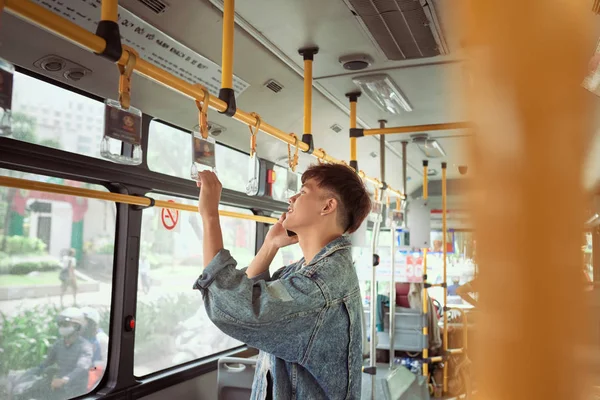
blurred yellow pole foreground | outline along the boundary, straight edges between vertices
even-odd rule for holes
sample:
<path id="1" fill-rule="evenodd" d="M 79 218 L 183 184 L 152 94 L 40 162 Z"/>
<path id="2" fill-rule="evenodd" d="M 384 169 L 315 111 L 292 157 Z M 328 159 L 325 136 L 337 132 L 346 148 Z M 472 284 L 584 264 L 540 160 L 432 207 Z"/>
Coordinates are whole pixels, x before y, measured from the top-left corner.
<path id="1" fill-rule="evenodd" d="M 468 59 L 469 83 L 465 98 L 475 134 L 471 144 L 472 197 L 479 269 L 480 301 L 473 372 L 478 382 L 478 398 L 503 400 L 538 399 L 582 400 L 589 391 L 586 381 L 587 368 L 582 362 L 588 318 L 581 276 L 581 232 L 584 220 L 584 195 L 581 182 L 585 147 L 592 130 L 589 105 L 597 99 L 581 86 L 595 42 L 590 27 L 593 17 L 588 3 L 571 0 L 466 0 L 459 15 Z"/>

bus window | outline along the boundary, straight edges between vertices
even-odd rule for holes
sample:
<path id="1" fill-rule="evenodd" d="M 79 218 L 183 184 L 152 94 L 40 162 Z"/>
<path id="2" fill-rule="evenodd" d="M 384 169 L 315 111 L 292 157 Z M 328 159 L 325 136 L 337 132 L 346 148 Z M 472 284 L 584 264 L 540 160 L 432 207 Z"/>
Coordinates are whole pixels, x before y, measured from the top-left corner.
<path id="1" fill-rule="evenodd" d="M 92 157 L 101 158 L 100 151 L 100 144 L 103 136 L 104 124 L 104 104 L 100 102 L 37 79 L 21 73 L 15 72 L 14 78 L 12 134 L 11 138 Z"/>
<path id="2" fill-rule="evenodd" d="M 200 293 L 191 287 L 202 272 L 202 242 L 203 238 L 202 223 L 198 213 L 185 211 L 165 210 L 158 208 L 148 208 L 143 212 L 139 271 L 137 308 L 137 322 L 134 355 L 134 375 L 142 376 L 186 362 L 209 356 L 243 344 L 223 334 L 207 317 Z M 254 221 L 225 217 L 221 217 L 224 245 L 238 262 L 238 269 L 248 266 L 254 256 L 256 225 Z M 153 194 L 154 198 L 161 200 L 173 200 L 179 203 L 196 205 L 198 201 Z M 249 210 L 220 206 L 223 210 L 252 214 Z"/>
<path id="3" fill-rule="evenodd" d="M 272 262 L 269 268 L 269 271 L 271 275 L 279 269 L 301 260 L 303 258 L 303 254 L 299 244 L 295 244 L 290 246 L 285 247 L 279 250 Z M 281 213 L 272 213 L 270 216 L 278 219 L 281 215 Z M 287 172 L 283 169 L 284 183 L 285 181 L 285 173 Z M 272 225 L 269 225 L 269 229 L 270 229 Z"/>
<path id="4" fill-rule="evenodd" d="M 60 398 L 71 398 L 87 393 L 95 387 L 105 371 L 108 353 L 108 338 L 112 288 L 113 263 L 116 217 L 116 205 L 110 202 L 67 195 L 0 187 L 0 309 L 3 320 L 0 332 L 0 379 L 5 378 L 14 383 L 34 383 L 23 398 L 45 398 L 52 385 Z M 0 169 L 0 175 L 82 188 L 107 191 L 104 187 L 75 181 Z M 77 363 L 86 367 L 85 371 L 77 370 Z M 5 394 L 0 391 L 0 399 Z M 65 376 L 73 378 L 66 381 Z"/>
<path id="5" fill-rule="evenodd" d="M 287 193 L 287 174 L 288 168 L 282 167 L 276 164 L 273 168 L 276 178 L 273 184 L 272 189 L 272 198 L 276 200 L 285 201 L 287 202 L 288 198 Z"/>
<path id="6" fill-rule="evenodd" d="M 158 121 L 154 120 L 150 122 L 149 133 L 148 156 L 148 167 L 153 171 L 185 179 L 190 179 L 190 170 L 192 162 L 191 141 L 190 133 Z M 216 145 L 216 170 L 223 187 L 228 189 L 245 192 L 247 177 L 248 155 L 219 144 Z"/>

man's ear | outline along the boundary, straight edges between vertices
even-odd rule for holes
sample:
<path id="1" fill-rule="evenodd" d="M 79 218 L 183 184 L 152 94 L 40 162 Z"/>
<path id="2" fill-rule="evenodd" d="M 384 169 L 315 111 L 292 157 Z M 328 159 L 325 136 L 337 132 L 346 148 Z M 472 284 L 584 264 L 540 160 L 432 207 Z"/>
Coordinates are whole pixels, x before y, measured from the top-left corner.
<path id="1" fill-rule="evenodd" d="M 325 203 L 322 209 L 321 214 L 322 215 L 327 215 L 333 213 L 337 210 L 338 204 L 337 200 L 334 198 L 328 198 Z"/>

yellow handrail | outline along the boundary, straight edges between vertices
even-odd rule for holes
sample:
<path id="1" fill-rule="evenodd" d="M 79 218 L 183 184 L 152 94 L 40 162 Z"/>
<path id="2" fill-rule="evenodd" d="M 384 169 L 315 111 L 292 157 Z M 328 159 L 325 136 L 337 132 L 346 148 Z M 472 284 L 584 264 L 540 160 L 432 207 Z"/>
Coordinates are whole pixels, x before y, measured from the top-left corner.
<path id="1" fill-rule="evenodd" d="M 106 192 L 90 189 L 40 182 L 2 176 L 0 179 L 0 186 L 60 194 L 110 201 L 126 204 L 141 206 L 150 206 L 152 202 L 150 198 L 116 193 Z M 248 220 L 271 224 L 278 222 L 276 218 L 239 213 L 230 211 L 219 210 L 219 215 L 225 217 L 229 217 Z M 175 209 L 185 211 L 198 212 L 198 206 L 160 200 L 155 200 L 154 205 L 160 208 Z"/>
<path id="2" fill-rule="evenodd" d="M 452 123 L 428 124 L 423 125 L 403 126 L 381 128 L 367 129 L 363 130 L 363 136 L 384 135 L 391 134 L 414 133 L 434 131 L 444 130 L 463 129 L 470 128 L 472 125 L 466 122 L 456 122 Z"/>
<path id="3" fill-rule="evenodd" d="M 66 19 L 29 0 L 5 0 L 5 9 L 17 16 L 31 23 L 39 26 L 89 51 L 101 54 L 105 49 L 107 43 L 104 39 Z M 136 61 L 135 70 L 139 74 L 164 85 L 191 98 L 202 102 L 204 98 L 203 92 L 197 87 L 159 68 L 140 58 Z M 295 144 L 293 138 L 287 133 L 261 120 L 260 130 L 269 135 L 288 144 Z M 250 126 L 256 126 L 257 122 L 256 118 L 249 113 L 238 108 L 233 118 Z M 223 113 L 227 108 L 227 104 L 216 96 L 210 95 L 209 100 L 209 107 Z M 330 156 L 320 149 L 315 149 L 312 154 L 316 158 L 331 163 L 343 164 L 342 160 Z M 130 53 L 124 51 L 117 63 L 121 65 L 126 65 Z M 404 194 L 388 186 L 387 190 L 395 195 L 404 199 Z M 375 179 L 360 173 L 361 178 L 374 184 L 378 184 Z M 299 141 L 298 145 L 301 151 L 307 151 L 310 147 L 305 143 Z"/>

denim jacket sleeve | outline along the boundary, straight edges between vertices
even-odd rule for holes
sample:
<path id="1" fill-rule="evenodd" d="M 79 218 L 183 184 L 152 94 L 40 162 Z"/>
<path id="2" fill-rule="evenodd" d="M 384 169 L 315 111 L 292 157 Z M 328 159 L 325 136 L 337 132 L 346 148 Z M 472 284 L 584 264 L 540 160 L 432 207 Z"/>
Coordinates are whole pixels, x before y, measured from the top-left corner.
<path id="1" fill-rule="evenodd" d="M 283 267 L 279 269 L 271 276 L 269 270 L 265 271 L 262 273 L 249 279 L 253 280 L 251 281 L 257 282 L 261 280 L 263 280 L 267 282 L 273 281 L 279 279 L 281 275 L 286 269 L 286 267 Z M 242 269 L 243 273 L 244 272 L 249 268 L 247 267 Z"/>
<path id="2" fill-rule="evenodd" d="M 263 279 L 249 279 L 243 270 L 236 270 L 236 262 L 227 250 L 221 250 L 204 270 L 194 287 L 203 293 L 205 308 L 210 319 L 226 334 L 251 346 L 264 351 L 289 362 L 301 362 L 306 352 L 314 330 L 316 329 L 319 315 L 325 306 L 325 301 L 320 289 L 311 279 L 300 273 L 294 273 L 284 278 L 268 282 Z"/>

